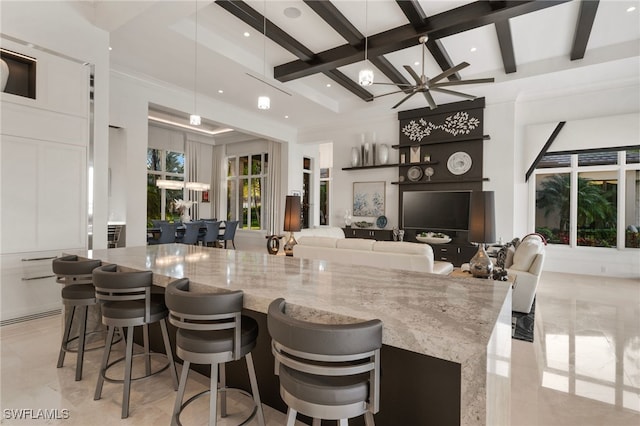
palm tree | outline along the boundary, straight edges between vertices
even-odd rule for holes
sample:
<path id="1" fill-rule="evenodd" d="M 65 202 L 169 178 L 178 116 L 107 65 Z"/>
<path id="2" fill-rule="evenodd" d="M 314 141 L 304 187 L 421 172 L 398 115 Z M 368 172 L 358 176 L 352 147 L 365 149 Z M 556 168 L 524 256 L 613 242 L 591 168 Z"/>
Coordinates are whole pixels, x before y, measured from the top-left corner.
<path id="1" fill-rule="evenodd" d="M 600 222 L 609 225 L 615 222 L 615 206 L 607 198 L 607 193 L 598 185 L 594 184 L 588 179 L 578 177 L 578 228 L 591 226 L 595 222 Z M 543 208 L 545 217 L 557 211 L 560 217 L 559 227 L 560 231 L 569 232 L 570 192 L 570 175 L 565 173 L 554 175 L 542 181 L 541 188 L 538 192 L 536 201 L 538 208 Z"/>

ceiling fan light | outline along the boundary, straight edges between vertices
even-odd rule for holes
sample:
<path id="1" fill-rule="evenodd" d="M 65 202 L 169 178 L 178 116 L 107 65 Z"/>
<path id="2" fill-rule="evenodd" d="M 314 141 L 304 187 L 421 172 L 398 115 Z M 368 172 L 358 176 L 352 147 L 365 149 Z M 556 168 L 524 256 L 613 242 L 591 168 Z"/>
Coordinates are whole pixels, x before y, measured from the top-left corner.
<path id="1" fill-rule="evenodd" d="M 359 84 L 362 86 L 369 86 L 373 84 L 374 76 L 373 70 L 369 69 L 361 69 L 359 73 Z"/>
<path id="2" fill-rule="evenodd" d="M 190 124 L 193 125 L 197 125 L 195 126 L 201 125 L 201 118 L 200 116 L 195 114 L 191 114 L 190 117 Z"/>
<path id="3" fill-rule="evenodd" d="M 260 96 L 258 99 L 258 108 L 262 110 L 266 110 L 270 109 L 270 98 L 267 96 Z"/>

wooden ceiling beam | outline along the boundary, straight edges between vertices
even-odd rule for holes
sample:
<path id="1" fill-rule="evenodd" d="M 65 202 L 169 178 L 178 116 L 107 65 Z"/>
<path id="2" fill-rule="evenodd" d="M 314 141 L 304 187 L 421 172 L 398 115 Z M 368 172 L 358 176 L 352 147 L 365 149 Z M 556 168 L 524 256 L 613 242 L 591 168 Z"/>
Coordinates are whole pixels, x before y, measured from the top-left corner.
<path id="1" fill-rule="evenodd" d="M 495 23 L 495 27 L 497 35 L 501 53 L 504 69 L 507 74 L 516 72 L 516 68 L 515 55 L 513 45 L 512 36 L 510 28 L 510 24 L 508 20 L 504 21 L 499 21 Z"/>
<path id="2" fill-rule="evenodd" d="M 599 4 L 599 0 L 582 0 L 580 3 L 580 8 L 572 47 L 570 55 L 570 59 L 573 60 L 583 59 L 585 54 L 588 42 Z"/>
<path id="3" fill-rule="evenodd" d="M 368 37 L 368 50 L 371 57 L 379 56 L 419 44 L 419 37 L 427 32 L 430 38 L 437 39 L 535 11 L 567 2 L 568 0 L 550 0 L 546 1 L 506 1 L 494 2 L 478 1 L 426 18 L 424 31 L 417 31 L 411 23 Z M 317 73 L 333 69 L 360 61 L 363 54 L 363 46 L 354 46 L 347 44 L 315 54 L 314 60 L 299 60 L 276 66 L 274 70 L 274 77 L 282 82 L 293 80 Z"/>
<path id="4" fill-rule="evenodd" d="M 312 61 L 315 57 L 315 53 L 267 19 L 265 22 L 263 15 L 256 11 L 247 4 L 240 0 L 216 0 L 216 4 L 220 6 L 236 17 L 261 33 L 265 32 L 265 36 L 279 45 L 303 61 Z M 347 78 L 344 74 L 336 70 L 328 69 L 321 72 L 362 99 L 369 100 L 373 95 L 351 80 Z"/>
<path id="5" fill-rule="evenodd" d="M 354 25 L 329 1 L 323 0 L 304 0 L 304 3 L 308 6 L 340 35 L 352 46 L 357 46 L 361 44 L 365 37 L 362 33 L 360 33 Z"/>
<path id="6" fill-rule="evenodd" d="M 452 61 L 442 43 L 439 39 L 428 39 L 426 46 L 429 51 L 434 59 L 438 64 L 443 71 L 447 70 L 454 66 Z M 455 73 L 448 77 L 449 81 L 461 80 L 459 73 Z"/>
<path id="7" fill-rule="evenodd" d="M 402 85 L 411 84 L 384 56 L 380 56 L 376 57 L 370 57 L 369 61 L 388 78 L 395 84 Z M 406 86 L 397 86 L 402 90 L 407 91 Z"/>
<path id="8" fill-rule="evenodd" d="M 425 27 L 425 23 L 426 15 L 422 8 L 417 0 L 396 0 L 396 2 L 411 24 L 417 31 L 422 31 Z"/>

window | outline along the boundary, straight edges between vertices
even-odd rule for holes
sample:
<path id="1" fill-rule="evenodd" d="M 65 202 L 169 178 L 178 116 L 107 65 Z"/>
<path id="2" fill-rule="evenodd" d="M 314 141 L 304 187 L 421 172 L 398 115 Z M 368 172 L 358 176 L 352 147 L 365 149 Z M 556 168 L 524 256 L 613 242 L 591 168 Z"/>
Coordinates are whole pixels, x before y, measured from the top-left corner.
<path id="1" fill-rule="evenodd" d="M 330 168 L 321 168 L 320 171 L 320 225 L 330 225 L 330 220 L 329 215 L 330 207 L 329 203 L 330 197 Z"/>
<path id="2" fill-rule="evenodd" d="M 535 230 L 545 236 L 550 243 L 574 246 L 640 248 L 640 164 L 638 160 L 640 149 L 593 150 L 557 154 L 547 154 L 540 162 L 535 173 Z"/>
<path id="3" fill-rule="evenodd" d="M 261 230 L 265 222 L 265 212 L 262 207 L 262 202 L 265 189 L 266 178 L 268 171 L 268 153 L 262 153 L 240 156 L 227 157 L 227 220 L 239 220 L 239 229 Z"/>
<path id="4" fill-rule="evenodd" d="M 157 149 L 153 148 L 148 148 L 147 155 L 147 222 L 158 219 L 172 221 L 179 220 L 179 214 L 173 211 L 172 204 L 173 199 L 183 199 L 183 190 L 164 189 L 156 187 L 156 181 L 160 179 L 184 181 L 184 153 Z"/>
<path id="5" fill-rule="evenodd" d="M 301 228 L 310 228 L 310 215 L 312 178 L 311 159 L 304 156 L 303 161 L 303 185 L 302 192 L 301 207 L 302 221 Z"/>

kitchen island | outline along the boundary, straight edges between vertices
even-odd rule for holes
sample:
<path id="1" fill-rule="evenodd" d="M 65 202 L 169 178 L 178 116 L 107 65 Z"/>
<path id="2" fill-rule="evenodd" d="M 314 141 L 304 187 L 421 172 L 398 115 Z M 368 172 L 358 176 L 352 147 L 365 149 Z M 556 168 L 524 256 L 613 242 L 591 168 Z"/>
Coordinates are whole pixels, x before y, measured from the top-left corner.
<path id="1" fill-rule="evenodd" d="M 383 338 L 381 392 L 381 410 L 375 417 L 377 425 L 424 424 L 500 425 L 510 423 L 511 287 L 509 283 L 489 280 L 459 279 L 436 275 L 379 268 L 372 268 L 248 252 L 174 244 L 77 252 L 72 253 L 134 269 L 154 271 L 154 285 L 165 286 L 174 278 L 189 277 L 197 291 L 243 289 L 245 310 L 262 317 L 260 333 L 263 343 L 254 349 L 254 359 L 264 361 L 257 362 L 258 380 L 263 401 L 272 407 L 279 396 L 276 388 L 269 388 L 265 381 L 273 379 L 273 367 L 268 335 L 264 320 L 270 302 L 279 297 L 285 298 L 290 309 L 302 318 L 322 322 L 348 322 L 380 318 L 383 322 Z"/>

